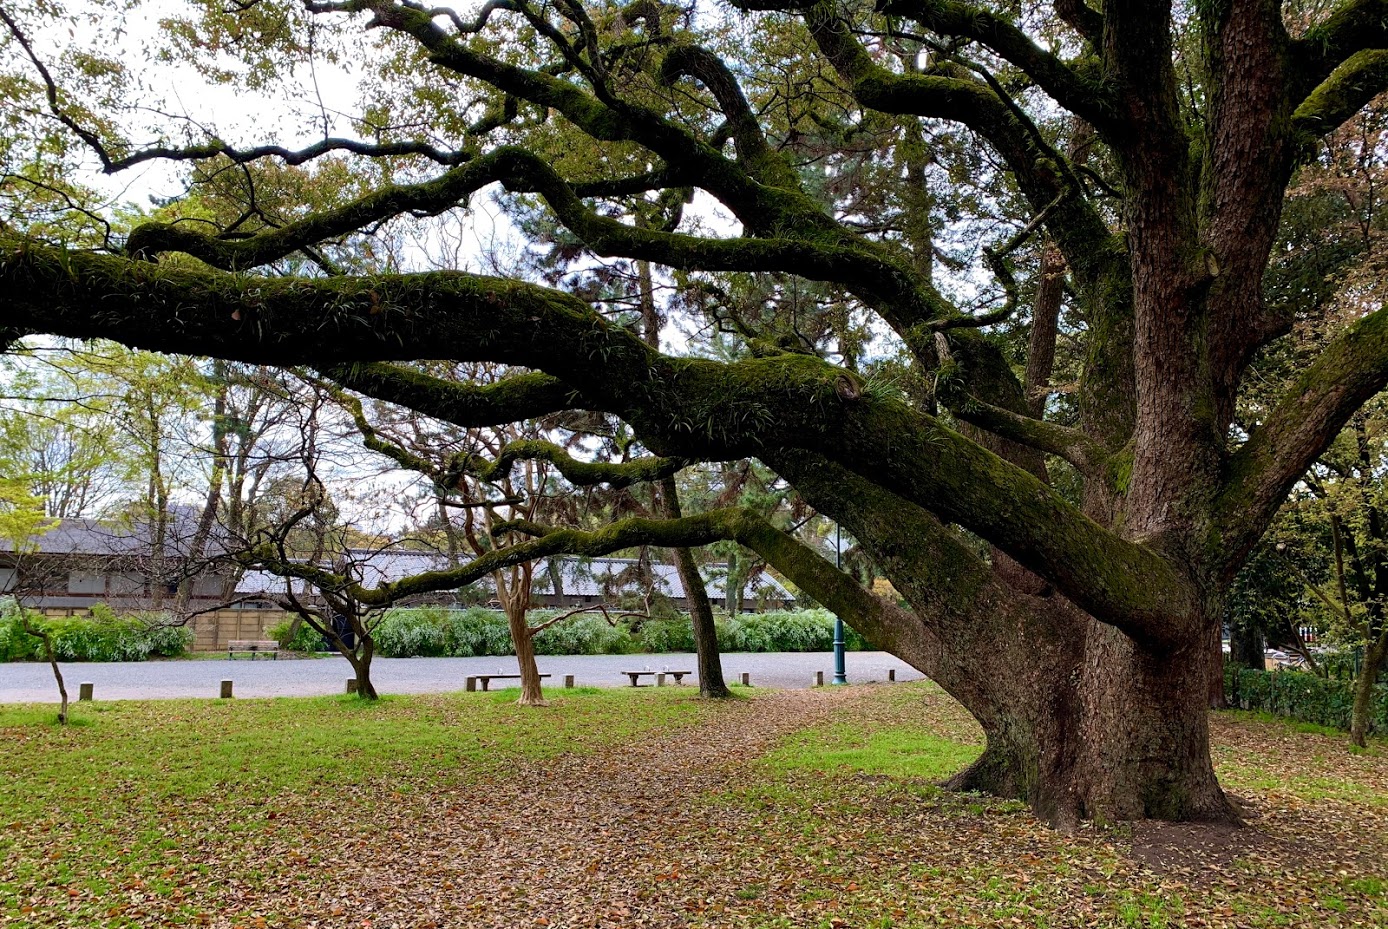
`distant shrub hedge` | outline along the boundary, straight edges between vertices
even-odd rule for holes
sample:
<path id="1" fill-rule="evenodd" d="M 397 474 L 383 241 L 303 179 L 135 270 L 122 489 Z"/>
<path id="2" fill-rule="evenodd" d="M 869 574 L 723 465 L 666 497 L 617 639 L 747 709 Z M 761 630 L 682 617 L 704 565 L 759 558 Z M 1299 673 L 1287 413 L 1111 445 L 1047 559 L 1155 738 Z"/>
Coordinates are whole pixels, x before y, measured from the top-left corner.
<path id="1" fill-rule="evenodd" d="M 49 633 L 52 638 L 55 656 L 60 661 L 141 661 L 153 657 L 174 657 L 189 651 L 194 641 L 194 632 L 184 626 L 169 626 L 159 614 L 136 614 L 119 617 L 109 606 L 98 604 L 91 608 L 89 616 L 49 618 L 30 612 L 30 624 Z M 47 661 L 41 638 L 27 633 L 23 626 L 18 606 L 11 600 L 0 601 L 0 661 Z"/>
<path id="2" fill-rule="evenodd" d="M 300 623 L 296 631 L 291 620 L 287 619 L 271 627 L 267 632 L 268 637 L 275 640 L 281 649 L 303 652 L 316 652 L 324 648 L 323 637 L 306 623 Z"/>
<path id="3" fill-rule="evenodd" d="M 373 631 L 379 654 L 386 657 L 474 657 L 514 654 L 504 614 L 485 608 L 455 609 L 424 607 L 391 610 Z M 613 625 L 597 613 L 578 615 L 547 628 L 535 637 L 536 652 L 543 655 L 577 655 L 690 652 L 695 649 L 689 617 L 644 619 L 623 618 Z M 721 651 L 732 652 L 820 651 L 832 648 L 834 616 L 824 609 L 744 614 L 716 619 Z M 846 628 L 847 648 L 859 650 L 869 647 L 855 631 Z M 536 625 L 556 615 L 558 611 L 532 611 L 529 621 Z M 289 628 L 287 622 L 271 632 L 280 634 L 282 647 L 290 647 L 283 638 Z"/>
<path id="4" fill-rule="evenodd" d="M 1353 703 L 1353 686 L 1350 681 L 1325 679 L 1309 673 L 1287 670 L 1271 672 L 1230 667 L 1225 672 L 1226 695 L 1230 704 L 1243 709 L 1264 711 L 1276 715 L 1325 726 L 1349 730 Z M 1370 713 L 1370 731 L 1388 735 L 1388 689 L 1380 686 L 1376 690 Z"/>

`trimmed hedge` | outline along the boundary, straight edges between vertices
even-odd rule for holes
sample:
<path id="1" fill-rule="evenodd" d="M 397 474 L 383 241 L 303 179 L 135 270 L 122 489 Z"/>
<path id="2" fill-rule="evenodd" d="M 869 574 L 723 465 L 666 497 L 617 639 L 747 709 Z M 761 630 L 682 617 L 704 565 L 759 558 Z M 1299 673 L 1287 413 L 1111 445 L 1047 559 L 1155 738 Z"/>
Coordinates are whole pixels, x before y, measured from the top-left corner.
<path id="1" fill-rule="evenodd" d="M 1351 682 L 1325 679 L 1309 673 L 1286 670 L 1272 672 L 1228 667 L 1225 673 L 1225 692 L 1230 705 L 1247 710 L 1258 710 L 1302 721 L 1345 730 L 1350 728 L 1353 703 L 1353 686 Z M 1379 687 L 1376 691 L 1370 713 L 1370 731 L 1388 735 L 1388 688 Z"/>
<path id="2" fill-rule="evenodd" d="M 504 614 L 490 609 L 402 608 L 389 611 L 373 631 L 379 654 L 385 657 L 470 657 L 510 655 L 514 653 Z M 613 627 L 601 614 L 581 614 L 543 630 L 535 638 L 536 653 L 546 655 L 661 653 L 695 651 L 689 617 L 623 620 Z M 716 619 L 721 651 L 730 652 L 825 651 L 833 646 L 833 615 L 824 609 L 746 614 Z M 846 627 L 846 645 L 852 651 L 869 647 L 857 633 Z M 530 622 L 537 623 L 556 615 L 558 611 L 533 611 Z M 274 630 L 284 647 L 293 647 L 282 639 L 288 629 L 287 622 Z"/>
<path id="3" fill-rule="evenodd" d="M 164 625 L 161 617 L 154 614 L 119 616 L 103 604 L 96 604 L 87 617 L 49 618 L 30 612 L 30 624 L 51 634 L 56 659 L 67 662 L 96 661 L 142 661 L 152 657 L 175 657 L 189 651 L 194 641 L 194 632 L 183 626 Z M 47 661 L 41 639 L 26 632 L 21 622 L 19 610 L 13 600 L 0 601 L 0 661 Z"/>

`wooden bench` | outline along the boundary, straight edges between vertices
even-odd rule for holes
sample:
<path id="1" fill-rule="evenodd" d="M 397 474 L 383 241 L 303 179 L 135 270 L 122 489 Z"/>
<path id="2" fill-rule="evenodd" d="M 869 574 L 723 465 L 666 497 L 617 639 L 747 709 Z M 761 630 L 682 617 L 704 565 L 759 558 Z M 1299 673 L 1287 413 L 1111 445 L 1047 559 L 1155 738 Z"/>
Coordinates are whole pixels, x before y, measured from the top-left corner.
<path id="1" fill-rule="evenodd" d="M 630 678 L 632 688 L 640 686 L 639 679 L 644 676 L 655 674 L 657 686 L 662 686 L 666 675 L 673 677 L 677 685 L 681 684 L 683 676 L 694 673 L 686 670 L 672 671 L 666 671 L 628 671 L 620 672 Z"/>
<path id="2" fill-rule="evenodd" d="M 518 673 L 494 673 L 496 674 L 473 675 L 466 677 L 465 687 L 467 692 L 475 692 L 479 681 L 481 685 L 481 690 L 485 692 L 489 690 L 489 682 L 494 679 L 519 679 L 523 676 Z M 543 673 L 538 675 L 542 679 L 552 677 L 550 673 Z"/>
<path id="3" fill-rule="evenodd" d="M 258 654 L 267 654 L 276 659 L 280 648 L 278 642 L 271 640 L 230 640 L 228 646 L 228 658 L 234 660 L 236 653 L 250 653 L 252 660 L 256 658 Z"/>

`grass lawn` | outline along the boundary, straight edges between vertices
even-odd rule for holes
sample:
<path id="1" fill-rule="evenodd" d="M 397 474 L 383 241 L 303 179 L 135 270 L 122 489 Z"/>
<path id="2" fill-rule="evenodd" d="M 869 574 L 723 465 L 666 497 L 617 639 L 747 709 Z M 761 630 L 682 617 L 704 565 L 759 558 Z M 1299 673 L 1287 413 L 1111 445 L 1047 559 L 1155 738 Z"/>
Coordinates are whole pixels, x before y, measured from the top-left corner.
<path id="1" fill-rule="evenodd" d="M 550 707 L 530 712 L 514 705 L 516 691 L 387 698 L 374 705 L 348 698 L 78 704 L 73 726 L 59 730 L 48 707 L 0 707 L 0 926 L 410 927 L 519 926 L 963 927 L 1388 926 L 1388 753 L 1380 741 L 1367 752 L 1348 753 L 1343 736 L 1239 713 L 1214 716 L 1215 757 L 1223 782 L 1248 808 L 1251 828 L 1238 831 L 1141 823 L 1059 834 L 1037 823 L 1021 803 L 941 792 L 931 784 L 968 763 L 979 752 L 979 731 L 958 706 L 929 683 L 789 693 L 740 691 L 751 698 L 715 705 L 676 688 L 554 691 Z"/>

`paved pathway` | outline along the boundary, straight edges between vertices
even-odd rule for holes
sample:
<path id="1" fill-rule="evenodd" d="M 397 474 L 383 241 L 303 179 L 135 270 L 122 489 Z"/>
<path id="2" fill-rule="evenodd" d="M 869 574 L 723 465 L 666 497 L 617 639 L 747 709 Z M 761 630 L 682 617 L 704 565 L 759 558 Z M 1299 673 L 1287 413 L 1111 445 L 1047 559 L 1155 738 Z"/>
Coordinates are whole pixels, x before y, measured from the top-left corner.
<path id="1" fill-rule="evenodd" d="M 70 695 L 76 699 L 79 682 L 92 681 L 96 699 L 155 699 L 217 696 L 220 680 L 233 680 L 237 697 L 301 696 L 342 693 L 351 671 L 346 660 L 336 656 L 313 659 L 247 660 L 187 660 L 122 663 L 65 663 L 61 665 Z M 501 672 L 514 673 L 517 665 L 511 657 L 449 658 L 375 659 L 372 676 L 380 693 L 424 693 L 462 690 L 467 675 Z M 559 685 L 564 675 L 575 674 L 577 686 L 626 686 L 629 680 L 620 672 L 631 670 L 692 670 L 696 665 L 690 653 L 618 656 L 539 656 L 539 671 L 553 674 L 547 683 Z M 755 686 L 778 688 L 809 688 L 815 671 L 824 671 L 826 680 L 832 678 L 832 654 L 828 653 L 725 654 L 722 661 L 726 679 L 735 683 L 745 671 Z M 41 663 L 0 663 L 0 703 L 57 702 L 57 693 L 49 665 Z M 889 669 L 896 669 L 898 680 L 917 680 L 923 676 L 904 662 L 884 652 L 848 652 L 847 671 L 850 683 L 885 681 Z"/>

